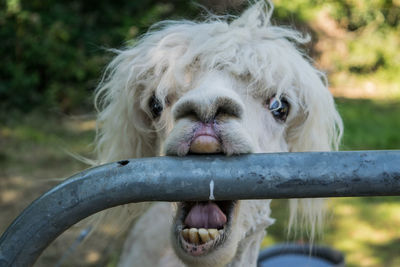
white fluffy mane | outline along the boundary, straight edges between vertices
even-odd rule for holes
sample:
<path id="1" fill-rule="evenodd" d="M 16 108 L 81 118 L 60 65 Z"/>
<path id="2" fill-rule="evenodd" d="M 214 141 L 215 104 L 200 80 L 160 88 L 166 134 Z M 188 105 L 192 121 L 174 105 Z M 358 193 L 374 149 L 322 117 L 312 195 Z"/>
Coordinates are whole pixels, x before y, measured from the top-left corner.
<path id="1" fill-rule="evenodd" d="M 342 122 L 334 106 L 333 98 L 328 91 L 326 78 L 324 74 L 313 67 L 308 57 L 299 51 L 298 46 L 308 42 L 309 38 L 292 29 L 272 25 L 270 19 L 273 11 L 272 4 L 259 1 L 250 8 L 241 16 L 230 21 L 229 17 L 210 17 L 204 22 L 176 21 L 161 22 L 154 27 L 132 46 L 119 50 L 113 50 L 117 55 L 107 68 L 103 79 L 96 92 L 96 106 L 99 111 L 96 143 L 99 163 L 114 161 L 129 158 L 149 157 L 163 155 L 160 131 L 171 128 L 171 119 L 163 115 L 157 123 L 151 122 L 151 115 L 147 104 L 153 93 L 161 100 L 163 105 L 170 95 L 178 95 L 188 91 L 191 81 L 198 78 L 200 73 L 206 73 L 212 70 L 224 70 L 248 83 L 248 94 L 264 96 L 283 95 L 291 102 L 293 112 L 300 114 L 288 123 L 285 137 L 290 152 L 337 150 L 342 133 Z M 296 224 L 296 213 L 300 212 L 300 222 L 309 225 L 311 240 L 315 231 L 321 225 L 322 215 L 322 201 L 315 199 L 305 199 L 297 201 L 291 201 L 290 226 Z M 133 211 L 139 206 L 132 205 Z M 114 211 L 120 213 L 124 211 Z"/>

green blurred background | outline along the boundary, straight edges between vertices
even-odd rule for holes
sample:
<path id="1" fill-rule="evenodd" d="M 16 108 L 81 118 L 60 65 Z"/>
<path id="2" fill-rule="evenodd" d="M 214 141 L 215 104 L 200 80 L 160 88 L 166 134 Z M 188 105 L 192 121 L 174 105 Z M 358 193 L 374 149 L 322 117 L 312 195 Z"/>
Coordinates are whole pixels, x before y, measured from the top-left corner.
<path id="1" fill-rule="evenodd" d="M 29 202 L 59 181 L 53 179 L 66 177 L 87 167 L 68 154 L 73 153 L 91 157 L 95 125 L 94 120 L 93 93 L 107 62 L 114 56 L 106 49 L 120 47 L 132 42 L 147 30 L 151 24 L 164 19 L 201 19 L 206 12 L 193 2 L 180 0 L 172 1 L 148 0 L 83 1 L 29 0 L 0 0 L 0 233 Z M 301 31 L 310 33 L 314 40 L 305 49 L 315 58 L 315 64 L 328 74 L 332 91 L 336 98 L 338 108 L 346 126 L 341 150 L 396 149 L 400 148 L 400 33 L 400 0 L 338 0 L 334 1 L 312 0 L 275 0 L 274 23 L 293 26 Z M 346 253 L 348 266 L 400 266 L 400 197 L 377 198 L 345 198 L 331 199 L 328 204 L 330 211 L 324 233 L 318 242 L 332 246 Z M 118 256 L 119 246 L 100 246 L 98 241 L 84 245 L 85 249 L 78 249 L 79 257 L 67 260 L 67 265 L 114 265 Z M 264 246 L 289 240 L 286 235 L 287 202 L 283 201 L 272 201 L 273 216 L 278 219 L 277 223 L 268 229 L 269 234 L 264 242 Z M 39 265 L 55 264 L 76 236 L 71 234 L 53 245 L 40 259 Z M 106 228 L 94 239 L 121 244 L 121 238 L 115 237 L 115 231 Z M 222 14 L 225 10 L 222 0 L 215 3 L 203 0 L 203 4 Z M 230 13 L 238 14 L 243 8 L 240 1 L 230 0 Z"/>

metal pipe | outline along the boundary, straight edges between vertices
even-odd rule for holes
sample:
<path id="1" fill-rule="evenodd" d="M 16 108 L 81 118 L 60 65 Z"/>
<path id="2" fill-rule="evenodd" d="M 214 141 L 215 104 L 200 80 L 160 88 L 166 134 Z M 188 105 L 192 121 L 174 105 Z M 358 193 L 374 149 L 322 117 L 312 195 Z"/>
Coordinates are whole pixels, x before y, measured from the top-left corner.
<path id="1" fill-rule="evenodd" d="M 9 227 L 0 239 L 0 266 L 31 266 L 46 247 L 59 235 L 75 223 L 99 211 L 123 204 L 147 201 L 188 201 L 213 199 L 218 200 L 252 199 L 300 198 L 357 196 L 379 196 L 400 195 L 400 151 L 353 151 L 351 152 L 318 152 L 253 154 L 229 157 L 223 156 L 201 156 L 145 158 L 120 161 L 89 169 L 73 176 L 40 197 L 28 207 L 23 212 Z"/>

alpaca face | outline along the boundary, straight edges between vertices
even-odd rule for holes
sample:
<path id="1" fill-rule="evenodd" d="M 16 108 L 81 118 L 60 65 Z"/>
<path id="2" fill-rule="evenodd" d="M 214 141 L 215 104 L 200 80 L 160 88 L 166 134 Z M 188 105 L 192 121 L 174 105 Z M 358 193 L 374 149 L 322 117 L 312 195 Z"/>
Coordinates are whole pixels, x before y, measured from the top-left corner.
<path id="1" fill-rule="evenodd" d="M 149 103 L 150 112 L 155 116 L 154 127 L 165 126 L 156 130 L 159 134 L 161 154 L 183 156 L 190 154 L 224 154 L 228 155 L 249 153 L 272 152 L 288 152 L 288 145 L 285 137 L 286 123 L 292 119 L 290 104 L 284 96 L 279 97 L 267 94 L 263 96 L 249 94 L 246 82 L 223 70 L 206 73 L 196 78 L 188 85 L 190 89 L 166 101 L 151 99 Z M 244 222 L 238 219 L 248 217 L 248 210 L 242 208 L 241 201 L 208 201 L 204 202 L 187 202 L 179 203 L 172 231 L 172 238 L 175 250 L 183 261 L 191 265 L 212 266 L 223 263 L 228 263 L 234 255 L 242 236 L 248 231 Z M 169 103 L 167 108 L 161 107 L 161 102 Z M 269 209 L 267 201 L 264 208 Z M 165 120 L 161 125 L 158 120 Z M 169 127 L 165 127 L 166 121 Z"/>
<path id="2" fill-rule="evenodd" d="M 184 156 L 191 154 L 224 154 L 228 156 L 239 154 L 252 153 L 313 151 L 327 151 L 337 148 L 342 129 L 342 123 L 326 84 L 324 74 L 314 68 L 308 59 L 296 47 L 304 43 L 308 40 L 296 31 L 273 26 L 269 22 L 272 10 L 264 1 L 260 1 L 233 22 L 218 20 L 202 23 L 181 22 L 165 24 L 163 28 L 148 34 L 134 46 L 122 51 L 110 64 L 106 76 L 98 90 L 97 96 L 102 102 L 97 143 L 100 160 L 106 162 L 127 158 L 165 155 Z M 172 229 L 171 243 L 180 259 L 191 266 L 217 266 L 235 262 L 240 266 L 256 265 L 257 253 L 265 228 L 273 222 L 269 217 L 269 200 L 245 200 L 241 201 L 216 201 L 179 203 Z M 292 205 L 305 212 L 304 218 L 315 224 L 321 213 L 318 205 L 302 200 L 299 205 Z M 291 219 L 297 211 L 291 210 Z"/>

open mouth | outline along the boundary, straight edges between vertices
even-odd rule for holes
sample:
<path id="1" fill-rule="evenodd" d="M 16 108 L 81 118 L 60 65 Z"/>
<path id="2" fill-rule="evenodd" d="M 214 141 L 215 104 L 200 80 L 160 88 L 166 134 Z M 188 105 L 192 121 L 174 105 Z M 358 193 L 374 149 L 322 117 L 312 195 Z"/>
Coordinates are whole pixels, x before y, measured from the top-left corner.
<path id="1" fill-rule="evenodd" d="M 191 255 L 196 256 L 203 255 L 224 242 L 229 235 L 231 223 L 236 205 L 236 201 L 206 201 L 202 202 L 180 202 L 178 208 L 178 220 L 176 224 L 176 232 L 178 241 L 185 252 Z"/>

